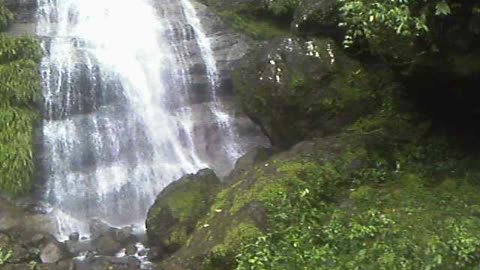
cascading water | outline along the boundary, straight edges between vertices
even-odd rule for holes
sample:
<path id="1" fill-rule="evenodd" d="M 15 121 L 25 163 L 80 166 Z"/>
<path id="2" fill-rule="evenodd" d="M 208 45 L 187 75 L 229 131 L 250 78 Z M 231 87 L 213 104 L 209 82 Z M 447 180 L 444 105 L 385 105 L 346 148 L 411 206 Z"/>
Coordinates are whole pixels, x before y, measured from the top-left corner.
<path id="1" fill-rule="evenodd" d="M 244 150 L 236 141 L 237 135 L 217 96 L 217 73 L 215 60 L 208 39 L 204 33 L 191 3 L 186 0 L 160 2 L 160 8 L 146 0 L 39 0 L 37 33 L 44 39 L 43 45 L 47 54 L 42 64 L 45 104 L 45 119 L 43 127 L 43 164 L 46 181 L 46 199 L 53 206 L 59 234 L 64 236 L 75 231 L 88 234 L 88 221 L 95 217 L 99 217 L 114 225 L 120 226 L 135 223 L 143 224 L 148 207 L 162 188 L 185 173 L 190 173 L 204 167 L 212 166 L 205 158 L 205 149 L 196 143 L 196 121 L 207 116 L 215 120 L 223 138 L 220 146 L 230 167 Z M 209 112 L 193 113 L 190 89 L 193 81 L 191 58 L 196 51 L 204 63 L 210 91 Z"/>

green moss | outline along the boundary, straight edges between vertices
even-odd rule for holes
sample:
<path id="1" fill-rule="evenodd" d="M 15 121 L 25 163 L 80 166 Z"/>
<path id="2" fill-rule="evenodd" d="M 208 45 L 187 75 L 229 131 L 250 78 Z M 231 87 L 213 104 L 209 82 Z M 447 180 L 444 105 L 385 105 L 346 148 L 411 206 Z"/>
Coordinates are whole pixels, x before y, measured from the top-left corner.
<path id="1" fill-rule="evenodd" d="M 441 184 L 437 187 L 441 190 L 445 190 L 443 191 L 449 192 L 453 191 L 457 189 L 459 184 L 459 180 L 458 179 L 448 178 L 441 182 Z"/>
<path id="2" fill-rule="evenodd" d="M 258 177 L 254 186 L 240 193 L 236 193 L 234 198 L 232 207 L 230 208 L 230 212 L 233 214 L 237 213 L 240 210 L 245 206 L 254 201 L 265 202 L 271 201 L 285 191 L 285 183 L 279 179 L 273 179 L 269 177 L 262 176 L 258 176 Z"/>
<path id="3" fill-rule="evenodd" d="M 351 200 L 358 201 L 367 201 L 373 199 L 373 198 L 375 195 L 375 191 L 372 187 L 366 186 L 360 186 L 359 188 L 351 192 L 350 197 Z"/>
<path id="4" fill-rule="evenodd" d="M 250 242 L 264 234 L 255 226 L 251 223 L 243 222 L 239 224 L 234 226 L 228 230 L 225 237 L 223 242 L 213 247 L 210 254 L 204 261 L 204 270 L 212 270 L 233 269 L 235 262 L 235 256 L 243 243 Z"/>
<path id="5" fill-rule="evenodd" d="M 184 227 L 180 226 L 178 226 L 174 228 L 174 229 L 170 234 L 168 238 L 167 240 L 166 238 L 165 244 L 169 246 L 182 246 L 186 245 L 189 239 L 189 237 L 187 231 Z"/>
<path id="6" fill-rule="evenodd" d="M 265 17 L 260 16 L 260 17 L 235 13 L 231 11 L 223 11 L 218 13 L 221 17 L 225 19 L 228 24 L 235 30 L 239 32 L 243 33 L 255 39 L 266 40 L 288 35 L 288 28 L 282 26 L 277 23 L 273 20 Z"/>
<path id="7" fill-rule="evenodd" d="M 202 194 L 197 192 L 194 190 L 188 190 L 176 193 L 175 196 L 168 197 L 167 204 L 171 210 L 173 215 L 180 220 L 180 222 L 184 221 L 188 219 L 193 215 L 195 215 L 195 209 L 197 209 L 199 204 L 203 204 L 203 198 Z"/>
<path id="8" fill-rule="evenodd" d="M 228 254 L 236 251 L 241 247 L 241 243 L 245 243 L 257 238 L 258 237 L 263 234 L 254 224 L 248 223 L 243 222 L 232 228 L 230 228 L 226 235 L 222 244 L 218 245 L 213 248 L 213 252 L 219 254 Z"/>
<path id="9" fill-rule="evenodd" d="M 14 18 L 14 14 L 0 3 L 0 31 L 4 31 L 10 24 Z"/>
<path id="10" fill-rule="evenodd" d="M 211 209 L 214 211 L 212 212 L 222 211 L 226 206 L 228 198 L 229 200 L 231 190 L 228 188 L 227 188 L 218 193 L 214 202 Z"/>
<path id="11" fill-rule="evenodd" d="M 399 175 L 390 174 L 386 184 L 359 187 L 345 198 L 345 184 L 352 181 L 348 173 L 341 171 L 327 176 L 330 169 L 325 169 L 326 164 L 304 163 L 289 163 L 286 167 L 290 178 L 297 178 L 295 187 L 284 197 L 272 205 L 273 227 L 269 236 L 258 238 L 239 253 L 239 265 L 236 269 L 339 269 L 348 269 L 353 265 L 363 269 L 425 269 L 429 267 L 436 269 L 471 269 L 480 262 L 480 257 L 477 252 L 480 248 L 480 240 L 477 236 L 480 231 L 480 218 L 474 216 L 480 203 L 480 187 L 456 180 L 447 179 L 438 187 L 427 187 L 428 179 L 412 172 L 407 168 Z M 355 204 L 348 203 L 351 199 Z"/>
<path id="12" fill-rule="evenodd" d="M 216 0 L 202 0 L 207 5 L 232 28 L 237 31 L 245 34 L 255 39 L 266 40 L 281 36 L 286 36 L 289 32 L 289 24 L 281 18 L 275 17 L 261 1 L 251 1 L 237 2 L 233 1 L 232 3 Z"/>

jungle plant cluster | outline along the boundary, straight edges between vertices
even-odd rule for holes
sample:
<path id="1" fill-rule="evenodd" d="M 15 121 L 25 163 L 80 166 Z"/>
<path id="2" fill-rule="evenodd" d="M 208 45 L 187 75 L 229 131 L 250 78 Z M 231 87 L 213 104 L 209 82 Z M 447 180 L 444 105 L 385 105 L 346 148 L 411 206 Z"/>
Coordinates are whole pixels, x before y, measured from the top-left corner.
<path id="1" fill-rule="evenodd" d="M 460 21 L 480 15 L 480 4 L 473 1 L 443 0 L 393 0 L 389 1 L 367 0 L 338 0 L 339 20 L 339 26 L 343 32 L 343 45 L 347 48 L 363 49 L 368 48 L 372 54 L 393 58 L 387 60 L 406 61 L 414 55 L 420 53 L 424 50 L 438 50 L 440 43 L 449 38 L 444 35 L 446 31 L 460 27 L 473 29 L 462 29 L 461 31 L 479 32 L 474 26 Z M 266 0 L 266 10 L 275 16 L 286 18 L 291 18 L 301 1 L 295 0 Z M 412 48 L 409 52 L 408 48 L 422 44 L 419 48 Z M 392 52 L 392 50 L 397 51 L 399 47 L 403 49 L 399 52 Z"/>
<path id="2" fill-rule="evenodd" d="M 429 29 L 427 17 L 433 14 L 437 16 L 446 16 L 451 14 L 451 9 L 448 3 L 444 0 L 429 1 L 415 0 L 400 0 L 386 1 L 364 0 L 340 0 L 341 6 L 340 10 L 343 22 L 339 24 L 347 28 L 344 44 L 347 47 L 351 46 L 354 42 L 360 39 L 366 39 L 371 42 L 377 42 L 386 37 L 394 35 L 407 38 L 423 36 L 428 34 Z"/>
<path id="3" fill-rule="evenodd" d="M 480 187 L 473 182 L 479 174 L 470 170 L 464 170 L 472 160 L 451 160 L 452 156 L 442 149 L 442 143 L 432 142 L 418 147 L 407 147 L 395 155 L 402 163 L 401 169 L 387 166 L 380 166 L 375 162 L 364 169 L 366 173 L 346 173 L 341 161 L 321 165 L 311 161 L 286 162 L 280 169 L 288 175 L 286 180 L 292 182 L 290 191 L 281 193 L 270 204 L 272 230 L 244 246 L 237 256 L 237 270 L 259 270 L 276 269 L 281 270 L 300 269 L 305 270 L 320 269 L 382 269 L 386 270 L 405 269 L 476 269 L 480 264 L 480 215 Z M 407 160 L 414 160 L 415 166 L 411 166 Z"/>
<path id="4" fill-rule="evenodd" d="M 0 32 L 0 191 L 12 194 L 21 194 L 31 190 L 34 171 L 33 151 L 34 127 L 39 113 L 36 108 L 41 96 L 41 86 L 39 65 L 42 55 L 42 50 L 37 40 L 29 37 L 14 37 Z M 4 7 L 0 5 L 0 29 L 4 32 L 15 16 Z"/>

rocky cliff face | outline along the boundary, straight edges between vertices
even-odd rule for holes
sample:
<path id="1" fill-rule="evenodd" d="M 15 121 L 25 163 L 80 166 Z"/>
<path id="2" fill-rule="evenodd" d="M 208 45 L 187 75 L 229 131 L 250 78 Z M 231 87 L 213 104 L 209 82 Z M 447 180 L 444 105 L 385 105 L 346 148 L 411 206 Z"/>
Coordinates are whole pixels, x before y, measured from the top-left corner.
<path id="1" fill-rule="evenodd" d="M 214 185 L 210 191 L 217 193 L 213 201 L 205 204 L 209 209 L 196 223 L 195 229 L 186 234 L 175 250 L 153 258 L 159 270 L 297 269 L 299 264 L 306 269 L 346 269 L 351 265 L 362 265 L 373 269 L 404 240 L 416 248 L 410 255 L 419 261 L 396 254 L 391 257 L 418 267 L 429 264 L 429 252 L 423 253 L 424 235 L 440 235 L 444 244 L 456 234 L 448 224 L 451 214 L 444 212 L 437 216 L 438 197 L 450 196 L 456 221 L 477 224 L 480 219 L 471 217 L 469 206 L 453 203 L 463 184 L 478 191 L 478 184 L 467 184 L 470 173 L 476 174 L 479 170 L 474 166 L 463 167 L 464 162 L 478 162 L 478 154 L 455 157 L 458 149 L 446 142 L 442 136 L 431 136 L 431 121 L 418 113 L 391 69 L 376 59 L 355 59 L 340 48 L 338 42 L 344 33 L 337 26 L 339 1 L 300 0 L 297 10 L 291 14 L 291 23 L 286 26 L 279 23 L 265 1 L 203 0 L 209 7 L 233 28 L 258 39 L 235 69 L 233 89 L 244 111 L 261 126 L 279 152 L 257 148 L 242 158 L 220 191 Z M 389 224 L 386 233 L 397 230 L 394 235 L 372 234 L 363 238 L 355 234 L 353 227 L 380 229 L 375 215 Z M 461 269 L 467 269 L 478 262 L 464 262 L 448 252 L 437 251 L 446 260 L 439 263 L 439 268 L 462 264 Z M 164 228 L 161 219 L 151 220 L 152 245 L 162 246 L 154 241 L 162 238 L 154 235 L 168 234 L 173 230 Z M 381 255 L 364 256 L 365 249 L 378 251 L 377 246 L 386 244 L 385 237 L 391 240 Z M 408 213 L 413 219 L 400 214 L 413 205 L 421 205 L 422 211 Z M 453 181 L 451 172 L 440 169 L 441 164 L 458 168 Z M 475 240 L 478 228 L 466 226 L 465 232 Z M 476 206 L 480 201 L 480 197 L 473 193 L 466 199 Z M 430 225 L 431 216 L 438 217 L 443 226 Z M 176 194 L 161 194 L 163 201 L 174 200 Z M 163 210 L 158 204 L 151 207 L 151 213 Z M 466 64 L 465 71 L 470 74 L 475 67 Z M 192 182 L 201 181 L 202 177 L 192 176 Z M 411 87 L 412 91 L 422 91 L 422 87 Z M 479 245 L 471 253 L 477 259 L 476 255 Z M 359 245 L 352 250 L 352 241 Z M 427 65 L 441 69 L 442 65 Z M 339 226 L 346 230 L 338 233 Z M 444 74 L 456 74 L 450 70 Z M 395 265 L 393 261 L 385 264 Z"/>
<path id="2" fill-rule="evenodd" d="M 35 28 L 37 1 L 35 0 L 2 0 L 0 3 L 4 4 L 8 9 L 15 13 L 15 18 L 14 22 L 10 27 L 8 31 L 10 34 L 19 36 L 24 35 L 35 35 Z"/>
<path id="3" fill-rule="evenodd" d="M 239 144 L 244 149 L 251 149 L 256 146 L 269 146 L 269 141 L 257 125 L 252 122 L 235 100 L 235 92 L 233 84 L 233 72 L 243 58 L 252 49 L 252 40 L 244 35 L 233 31 L 215 14 L 204 5 L 197 2 L 192 2 L 206 36 L 210 41 L 218 70 L 219 82 L 217 93 L 226 112 L 233 116 L 233 126 L 238 133 Z M 192 76 L 191 94 L 193 98 L 192 112 L 195 124 L 194 130 L 201 135 L 194 138 L 196 145 L 205 150 L 205 154 L 201 158 L 208 160 L 210 164 L 217 164 L 215 171 L 222 177 L 226 176 L 231 168 L 225 165 L 221 157 L 217 152 L 219 143 L 221 139 L 214 120 L 202 116 L 211 109 L 211 100 L 209 100 L 210 84 L 204 61 L 201 57 L 198 46 L 193 36 L 191 38 L 178 42 L 189 49 L 188 62 Z M 157 2 L 160 11 L 167 12 L 175 8 L 170 8 L 162 2 Z M 184 31 L 193 35 L 192 30 L 179 28 L 178 33 Z M 174 6 L 179 4 L 175 2 L 168 4 Z"/>

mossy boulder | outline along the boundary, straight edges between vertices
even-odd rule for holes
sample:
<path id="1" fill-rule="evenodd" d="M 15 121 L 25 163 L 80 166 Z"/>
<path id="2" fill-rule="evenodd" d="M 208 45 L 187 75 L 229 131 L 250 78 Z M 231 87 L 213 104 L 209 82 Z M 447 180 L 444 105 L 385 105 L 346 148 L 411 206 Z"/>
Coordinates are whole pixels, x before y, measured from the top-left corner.
<path id="1" fill-rule="evenodd" d="M 331 39 L 318 39 L 308 40 L 297 38 L 282 38 L 261 44 L 244 60 L 242 65 L 236 70 L 234 78 L 234 86 L 239 102 L 247 114 L 261 126 L 274 145 L 283 148 L 287 148 L 300 141 L 318 135 L 325 135 L 340 131 L 344 127 L 359 118 L 378 108 L 379 102 L 377 95 L 378 86 L 372 76 L 361 64 L 342 53 Z"/>
<path id="2" fill-rule="evenodd" d="M 194 230 L 198 222 L 208 211 L 221 185 L 220 181 L 213 171 L 209 169 L 205 169 L 200 171 L 196 174 L 187 175 L 175 182 L 171 184 L 160 193 L 153 206 L 149 210 L 146 223 L 148 240 L 152 246 L 158 246 L 163 248 L 165 252 L 170 253 L 175 251 L 180 247 L 186 244 L 189 236 Z"/>
<path id="3" fill-rule="evenodd" d="M 242 33 L 249 37 L 254 39 L 265 40 L 271 39 L 280 36 L 288 35 L 290 20 L 280 17 L 275 16 L 269 9 L 268 3 L 272 1 L 262 0 L 200 0 L 200 2 L 204 4 L 217 15 L 233 30 L 237 32 Z"/>
<path id="4" fill-rule="evenodd" d="M 313 35 L 319 34 L 337 38 L 341 38 L 341 32 L 338 26 L 339 20 L 339 10 L 340 4 L 338 0 L 302 0 L 295 12 L 291 26 L 292 32 L 304 35 L 308 34 Z"/>
<path id="5" fill-rule="evenodd" d="M 270 221 L 269 204 L 278 202 L 280 198 L 298 184 L 291 181 L 293 177 L 301 168 L 323 164 L 342 158 L 346 165 L 341 169 L 346 173 L 358 170 L 367 158 L 364 140 L 354 136 L 329 136 L 298 144 L 288 151 L 273 155 L 269 158 L 258 160 L 255 164 L 237 172 L 228 186 L 218 193 L 208 212 L 198 223 L 185 245 L 172 255 L 159 263 L 156 269 L 161 270 L 218 270 L 235 269 L 236 261 L 235 257 L 239 252 L 242 244 L 250 242 L 267 233 L 271 227 Z"/>

